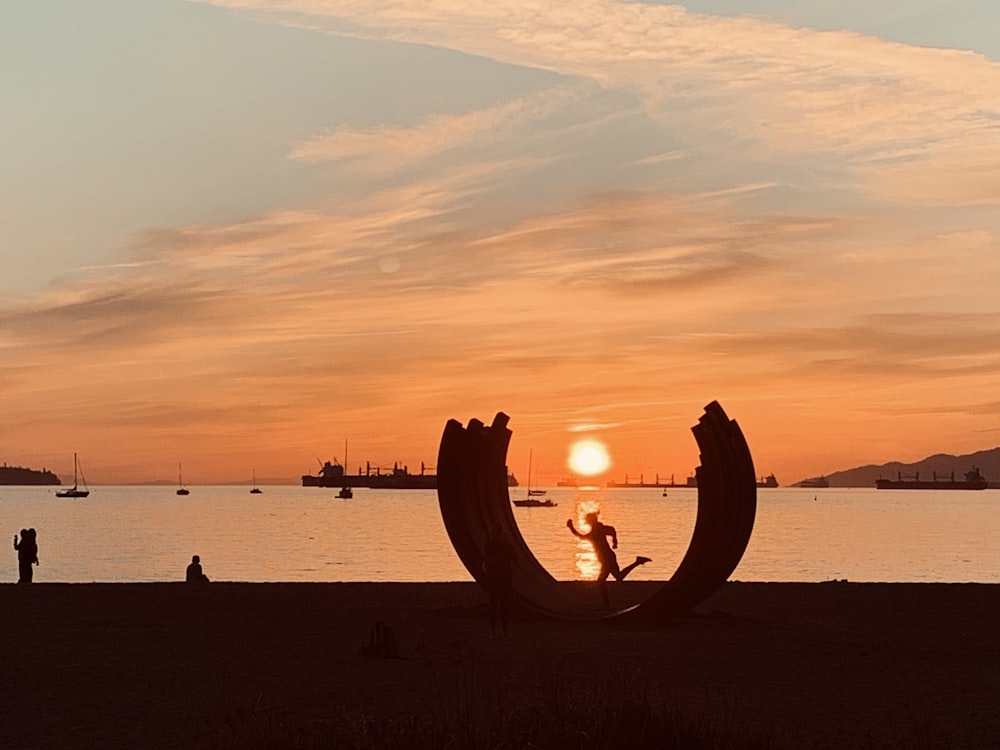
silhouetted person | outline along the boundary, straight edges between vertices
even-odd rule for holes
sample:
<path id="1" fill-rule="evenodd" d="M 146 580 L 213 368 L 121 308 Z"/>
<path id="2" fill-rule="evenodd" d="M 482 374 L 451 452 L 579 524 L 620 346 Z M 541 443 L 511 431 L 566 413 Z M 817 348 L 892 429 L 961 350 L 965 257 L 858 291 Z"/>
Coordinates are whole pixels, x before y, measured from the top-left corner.
<path id="1" fill-rule="evenodd" d="M 609 575 L 621 582 L 636 567 L 651 561 L 649 557 L 637 556 L 634 562 L 623 568 L 619 567 L 614 549 L 618 546 L 617 534 L 615 528 L 600 522 L 597 513 L 589 513 L 584 517 L 590 528 L 590 532 L 582 533 L 576 529 L 572 519 L 567 519 L 567 526 L 574 535 L 590 542 L 601 566 L 597 581 L 599 590 L 605 607 L 610 608 L 607 580 Z M 612 541 L 610 547 L 607 540 L 609 536 Z"/>
<path id="2" fill-rule="evenodd" d="M 486 585 L 489 595 L 489 616 L 491 631 L 494 638 L 497 633 L 497 619 L 499 614 L 503 634 L 507 635 L 509 606 L 512 589 L 512 567 L 513 549 L 502 524 L 497 523 L 490 535 L 485 545 L 483 565 Z"/>
<path id="3" fill-rule="evenodd" d="M 186 573 L 186 583 L 208 583 L 209 579 L 203 572 L 200 562 L 200 558 L 197 554 L 192 557 L 192 562 L 187 566 Z"/>
<path id="4" fill-rule="evenodd" d="M 18 583 L 31 584 L 33 579 L 33 570 L 32 565 L 39 565 L 37 550 L 36 531 L 32 528 L 20 530 L 21 541 L 15 534 L 13 541 L 14 548 L 18 554 L 19 579 Z"/>

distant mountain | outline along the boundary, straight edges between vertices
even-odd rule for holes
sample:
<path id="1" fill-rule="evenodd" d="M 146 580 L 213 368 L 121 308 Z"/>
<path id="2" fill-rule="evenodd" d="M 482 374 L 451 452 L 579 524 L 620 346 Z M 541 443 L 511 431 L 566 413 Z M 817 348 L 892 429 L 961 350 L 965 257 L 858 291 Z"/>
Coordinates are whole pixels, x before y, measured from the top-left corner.
<path id="1" fill-rule="evenodd" d="M 892 462 L 880 465 L 868 465 L 840 471 L 825 475 L 830 487 L 873 487 L 878 478 L 896 479 L 899 473 L 910 475 L 919 472 L 921 478 L 931 478 L 935 472 L 939 475 L 950 475 L 953 471 L 956 478 L 963 478 L 965 472 L 976 466 L 990 483 L 990 487 L 1000 487 L 1000 447 L 964 455 L 936 454 L 914 463 Z"/>

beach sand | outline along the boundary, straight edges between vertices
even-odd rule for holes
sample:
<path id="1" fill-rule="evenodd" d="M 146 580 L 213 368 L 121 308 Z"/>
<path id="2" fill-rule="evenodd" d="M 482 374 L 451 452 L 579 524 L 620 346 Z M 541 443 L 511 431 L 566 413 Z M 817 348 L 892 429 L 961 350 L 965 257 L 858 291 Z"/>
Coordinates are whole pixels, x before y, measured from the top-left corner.
<path id="1" fill-rule="evenodd" d="M 0 585 L 0 686 L 0 748 L 203 748 L 260 715 L 307 722 L 338 714 L 380 716 L 425 715 L 444 710 L 478 688 L 542 674 L 555 685 L 595 681 L 614 686 L 630 680 L 649 685 L 679 709 L 732 732 L 762 732 L 783 748 L 1000 748 L 1000 586 L 976 584 L 730 583 L 685 618 L 654 626 L 555 622 L 516 617 L 507 638 L 490 639 L 481 589 L 474 583 L 370 584 L 213 583 L 199 588 L 179 583 Z M 361 653 L 376 620 L 394 628 L 403 659 L 372 658 Z M 631 595 L 657 584 L 628 582 Z"/>

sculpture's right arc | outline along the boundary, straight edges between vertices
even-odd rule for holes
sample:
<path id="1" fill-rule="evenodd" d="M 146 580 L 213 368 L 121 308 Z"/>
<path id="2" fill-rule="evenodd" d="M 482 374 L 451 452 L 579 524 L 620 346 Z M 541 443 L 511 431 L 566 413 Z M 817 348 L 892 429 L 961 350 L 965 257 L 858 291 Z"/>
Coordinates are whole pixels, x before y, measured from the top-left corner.
<path id="1" fill-rule="evenodd" d="M 438 487 L 439 503 L 446 530 L 461 561 L 477 581 L 483 582 L 483 551 L 491 529 L 499 522 L 509 531 L 514 546 L 513 591 L 516 602 L 540 615 L 565 619 L 661 619 L 683 613 L 712 594 L 733 573 L 748 545 L 756 514 L 756 476 L 748 445 L 738 425 L 728 418 L 718 402 L 711 402 L 693 430 L 702 462 L 697 470 L 698 490 L 697 518 L 689 547 L 674 575 L 648 599 L 628 609 L 610 613 L 597 613 L 577 592 L 560 585 L 536 559 L 519 532 L 508 495 L 506 475 L 506 456 L 511 435 L 506 414 L 498 413 L 489 427 L 474 418 L 465 429 L 455 419 L 448 422 L 443 433 L 438 459 Z"/>
<path id="2" fill-rule="evenodd" d="M 735 570 L 749 542 L 756 514 L 756 475 L 747 443 L 738 425 L 727 417 L 721 406 L 713 401 L 692 431 L 699 446 L 701 463 L 696 473 L 698 488 L 698 508 L 695 526 L 688 549 L 677 570 L 658 592 L 636 608 L 636 616 L 655 616 L 668 615 L 689 609 L 711 595 Z"/>

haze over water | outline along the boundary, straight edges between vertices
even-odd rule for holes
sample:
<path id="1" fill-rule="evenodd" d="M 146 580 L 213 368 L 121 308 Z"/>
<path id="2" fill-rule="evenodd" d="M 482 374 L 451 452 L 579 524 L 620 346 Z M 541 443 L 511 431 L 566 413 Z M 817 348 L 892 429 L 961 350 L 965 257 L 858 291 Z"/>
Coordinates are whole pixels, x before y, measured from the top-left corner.
<path id="1" fill-rule="evenodd" d="M 189 497 L 177 497 L 173 487 L 94 487 L 88 499 L 59 499 L 49 487 L 0 487 L 0 529 L 9 539 L 24 526 L 38 529 L 40 567 L 36 568 L 35 582 L 135 582 L 180 580 L 192 554 L 199 554 L 212 580 L 312 582 L 337 581 L 438 582 L 471 580 L 447 539 L 434 491 L 380 491 L 357 489 L 352 500 L 337 499 L 335 490 L 268 485 L 259 496 L 240 486 L 193 486 Z M 757 519 L 747 552 L 733 575 L 733 580 L 807 582 L 830 580 L 910 582 L 1000 582 L 1000 547 L 995 540 L 1000 514 L 1000 490 L 964 492 L 778 488 L 758 491 Z M 514 508 L 519 528 L 539 561 L 559 580 L 592 578 L 594 569 L 589 546 L 574 539 L 565 528 L 566 519 L 582 520 L 583 513 L 599 507 L 603 520 L 617 528 L 620 540 L 618 555 L 623 564 L 642 554 L 654 561 L 633 571 L 631 579 L 669 579 L 686 551 L 695 520 L 697 490 L 670 489 L 665 499 L 658 490 L 581 490 L 556 488 L 547 490 L 558 508 Z M 7 567 L 0 567 L 0 582 L 17 580 L 16 552 L 10 549 Z M 513 488 L 511 498 L 521 497 L 525 488 Z"/>

